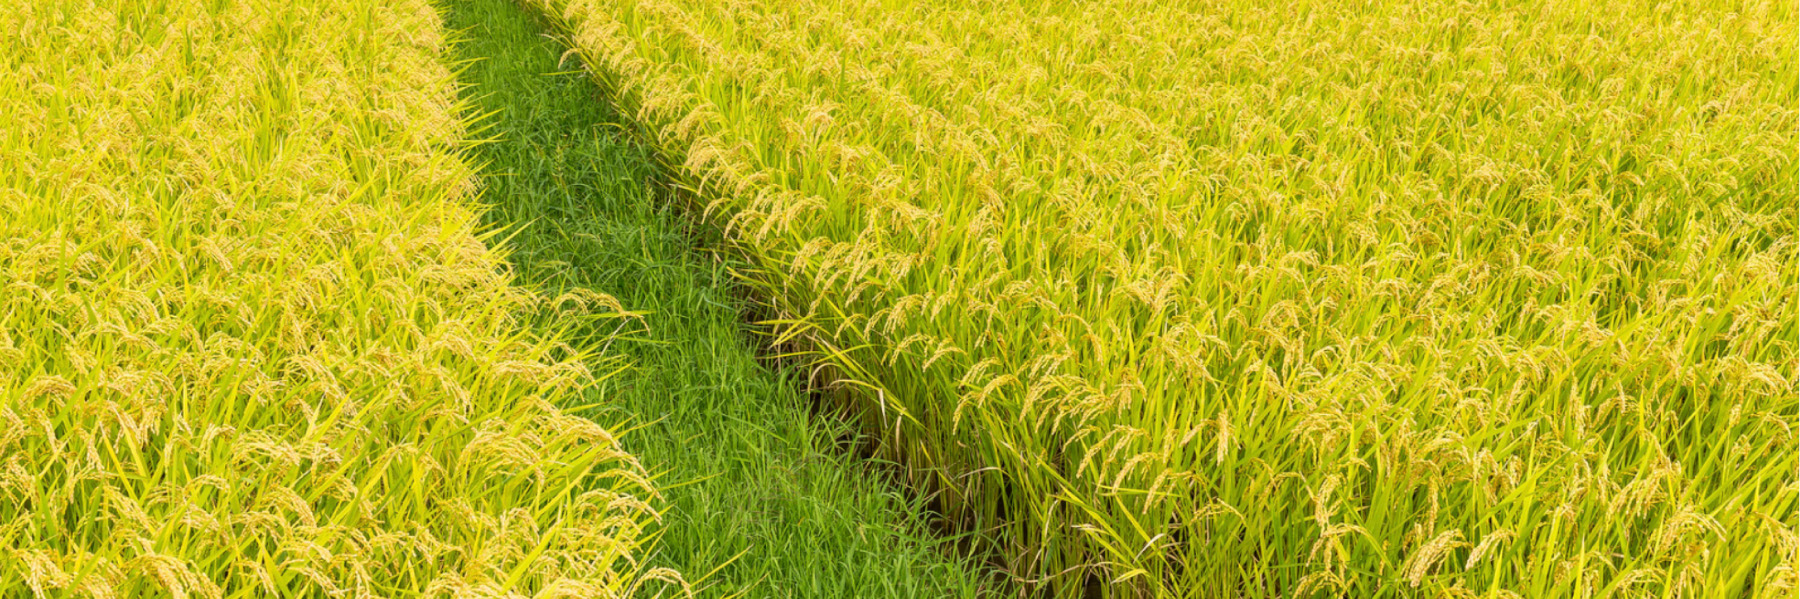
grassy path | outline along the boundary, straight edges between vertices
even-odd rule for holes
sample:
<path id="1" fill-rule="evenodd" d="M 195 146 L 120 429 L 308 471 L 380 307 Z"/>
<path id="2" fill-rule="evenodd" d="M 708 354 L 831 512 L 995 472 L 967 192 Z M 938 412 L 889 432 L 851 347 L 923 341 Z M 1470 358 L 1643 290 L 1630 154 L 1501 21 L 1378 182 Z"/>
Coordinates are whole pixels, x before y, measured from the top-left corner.
<path id="1" fill-rule="evenodd" d="M 686 222 L 650 184 L 657 172 L 646 151 L 615 134 L 617 119 L 577 64 L 560 62 L 564 46 L 544 36 L 541 24 L 506 0 L 448 0 L 445 7 L 448 28 L 464 33 L 455 55 L 466 61 L 464 97 L 475 113 L 490 113 L 483 136 L 498 139 L 476 149 L 474 160 L 487 163 L 483 201 L 491 205 L 490 224 L 506 229 L 511 259 L 523 282 L 552 294 L 581 287 L 616 296 L 628 310 L 646 312 L 642 332 L 615 349 L 632 359 L 632 368 L 610 379 L 609 407 L 600 420 L 642 423 L 623 441 L 655 473 L 668 501 L 661 541 L 650 565 L 676 568 L 701 583 L 701 597 L 942 597 L 979 595 L 983 584 L 975 570 L 932 545 L 944 542 L 920 533 L 923 509 L 884 486 L 873 472 L 833 447 L 837 424 L 809 417 L 807 398 L 796 391 L 795 377 L 771 371 L 758 363 L 724 262 L 692 248 Z"/>

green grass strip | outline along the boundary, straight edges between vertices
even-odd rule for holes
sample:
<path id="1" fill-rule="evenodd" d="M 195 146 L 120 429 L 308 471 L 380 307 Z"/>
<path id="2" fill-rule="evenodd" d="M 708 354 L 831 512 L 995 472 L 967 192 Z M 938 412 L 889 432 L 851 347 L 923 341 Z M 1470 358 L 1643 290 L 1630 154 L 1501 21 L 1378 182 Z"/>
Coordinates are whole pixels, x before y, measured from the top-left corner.
<path id="1" fill-rule="evenodd" d="M 878 470 L 845 454 L 834 441 L 851 435 L 837 419 L 811 417 L 808 397 L 796 390 L 804 373 L 771 371 L 756 359 L 755 342 L 742 320 L 747 304 L 732 291 L 731 260 L 692 247 L 698 236 L 674 200 L 655 185 L 660 175 L 649 150 L 632 144 L 617 130 L 621 123 L 565 46 L 543 35 L 543 26 L 506 0 L 466 0 L 446 3 L 448 27 L 463 33 L 456 51 L 468 63 L 462 72 L 465 98 L 475 113 L 491 114 L 481 135 L 495 140 L 474 150 L 475 161 L 485 161 L 484 196 L 491 225 L 506 228 L 507 246 L 520 279 L 550 297 L 582 289 L 617 297 L 627 310 L 643 314 L 635 335 L 627 335 L 606 352 L 630 357 L 630 368 L 593 392 L 607 395 L 603 422 L 629 419 L 641 424 L 623 442 L 654 473 L 667 500 L 660 545 L 649 565 L 679 569 L 708 597 L 968 597 L 994 592 L 993 583 L 950 549 L 954 542 L 928 533 L 922 500 L 903 496 L 881 481 Z M 613 339 L 617 321 L 606 321 L 576 339 Z"/>

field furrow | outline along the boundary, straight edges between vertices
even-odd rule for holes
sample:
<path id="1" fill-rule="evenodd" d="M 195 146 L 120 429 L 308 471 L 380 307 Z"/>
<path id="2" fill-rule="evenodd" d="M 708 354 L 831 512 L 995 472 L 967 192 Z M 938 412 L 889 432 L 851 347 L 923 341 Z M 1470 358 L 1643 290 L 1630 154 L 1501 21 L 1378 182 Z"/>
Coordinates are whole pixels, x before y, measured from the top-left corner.
<path id="1" fill-rule="evenodd" d="M 610 349 L 605 358 L 625 358 L 630 364 L 575 399 L 599 421 L 630 423 L 621 443 L 651 472 L 664 499 L 655 550 L 644 554 L 645 563 L 684 572 L 698 597 L 799 599 L 1007 597 L 1010 591 L 966 554 L 980 548 L 930 534 L 925 502 L 885 483 L 882 468 L 846 454 L 860 437 L 839 417 L 814 411 L 804 391 L 805 371 L 797 364 L 758 359 L 755 328 L 744 322 L 751 306 L 732 274 L 743 261 L 711 249 L 718 234 L 681 210 L 652 151 L 622 131 L 623 118 L 598 100 L 603 96 L 562 43 L 545 35 L 545 23 L 511 0 L 456 0 L 443 3 L 450 29 L 461 34 L 454 50 L 469 113 L 488 114 L 480 135 L 492 139 L 470 152 L 480 168 L 486 220 L 504 233 L 518 281 L 548 296 L 600 292 L 615 298 L 634 318 L 573 324 L 574 339 L 599 339 Z M 561 318 L 547 318 L 535 325 L 558 329 Z M 620 368 L 603 360 L 593 370 Z"/>

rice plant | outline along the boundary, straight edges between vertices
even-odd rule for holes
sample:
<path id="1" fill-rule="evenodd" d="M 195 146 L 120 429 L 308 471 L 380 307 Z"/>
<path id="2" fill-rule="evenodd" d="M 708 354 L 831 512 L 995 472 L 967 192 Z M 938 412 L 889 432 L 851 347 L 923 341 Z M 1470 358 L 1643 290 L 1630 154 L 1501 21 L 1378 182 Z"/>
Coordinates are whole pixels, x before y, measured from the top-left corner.
<path id="1" fill-rule="evenodd" d="M 453 75 L 441 60 L 446 41 L 438 15 L 421 0 L 25 1 L 0 12 L 0 265 L 0 595 L 8 597 L 603 597 L 683 593 L 677 573 L 641 566 L 634 556 L 650 541 L 656 492 L 610 428 L 562 412 L 557 404 L 599 376 L 587 366 L 606 360 L 525 327 L 521 318 L 549 309 L 576 319 L 615 318 L 618 303 L 597 294 L 542 299 L 513 285 L 475 210 Z"/>
<path id="2" fill-rule="evenodd" d="M 991 538 L 1016 579 L 1060 596 L 1786 597 L 1795 592 L 1800 555 L 1796 468 L 1796 8 L 1793 2 L 1223 2 L 1120 0 L 1068 3 L 889 0 L 531 0 L 559 22 L 576 48 L 754 268 L 745 273 L 779 314 L 780 342 L 804 343 L 821 377 L 852 391 L 914 483 L 941 493 L 946 514 Z"/>

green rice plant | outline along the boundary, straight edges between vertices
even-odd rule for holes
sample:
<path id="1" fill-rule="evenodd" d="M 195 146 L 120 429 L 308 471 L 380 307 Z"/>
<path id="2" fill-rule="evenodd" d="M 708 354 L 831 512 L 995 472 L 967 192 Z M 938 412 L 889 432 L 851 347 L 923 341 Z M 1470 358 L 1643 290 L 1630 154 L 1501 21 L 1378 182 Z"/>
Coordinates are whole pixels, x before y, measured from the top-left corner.
<path id="1" fill-rule="evenodd" d="M 1796 8 L 1793 2 L 1224 2 L 1121 0 L 1071 3 L 886 0 L 533 0 L 568 37 L 747 260 L 788 341 L 806 344 L 821 374 L 855 395 L 915 484 L 939 492 L 947 516 L 989 536 L 1016 578 L 1060 596 L 1786 597 L 1795 592 L 1800 555 L 1796 426 Z"/>
<path id="2" fill-rule="evenodd" d="M 522 319 L 545 309 L 575 320 L 617 318 L 617 303 L 597 293 L 544 299 L 516 287 L 478 226 L 452 74 L 441 61 L 445 39 L 438 15 L 421 0 L 208 0 L 144 1 L 25 0 L 0 14 L 0 256 L 0 597 L 611 597 L 682 591 L 680 576 L 636 562 L 657 512 L 645 472 L 605 426 L 561 412 L 557 404 L 598 377 L 587 365 L 609 362 L 524 326 Z"/>

